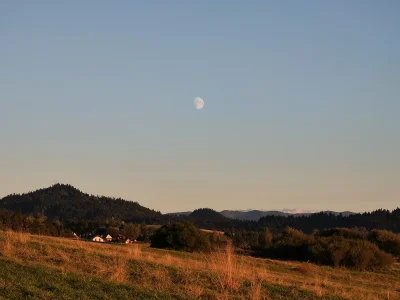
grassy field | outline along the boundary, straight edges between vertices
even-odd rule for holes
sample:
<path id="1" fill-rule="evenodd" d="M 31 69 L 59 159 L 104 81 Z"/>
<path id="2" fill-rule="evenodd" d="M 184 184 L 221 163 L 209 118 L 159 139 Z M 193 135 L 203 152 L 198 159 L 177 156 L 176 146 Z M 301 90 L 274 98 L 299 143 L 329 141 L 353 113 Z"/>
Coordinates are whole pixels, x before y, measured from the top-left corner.
<path id="1" fill-rule="evenodd" d="M 400 265 L 396 264 L 385 272 L 361 272 L 293 262 L 285 262 L 234 255 L 229 248 L 224 251 L 205 255 L 153 249 L 145 245 L 119 245 L 95 243 L 10 232 L 0 232 L 0 299 L 7 299 L 192 299 L 196 298 L 207 299 L 386 299 L 400 299 Z"/>

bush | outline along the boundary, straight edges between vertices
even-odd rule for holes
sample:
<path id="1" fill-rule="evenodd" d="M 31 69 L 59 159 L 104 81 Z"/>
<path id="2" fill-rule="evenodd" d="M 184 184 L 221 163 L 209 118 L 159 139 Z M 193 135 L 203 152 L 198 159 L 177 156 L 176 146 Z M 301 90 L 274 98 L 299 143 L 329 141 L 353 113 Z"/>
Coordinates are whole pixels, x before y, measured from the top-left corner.
<path id="1" fill-rule="evenodd" d="M 218 233 L 214 231 L 214 232 L 208 234 L 212 249 L 214 250 L 225 249 L 228 244 L 230 241 L 230 239 L 226 236 L 222 234 Z"/>
<path id="2" fill-rule="evenodd" d="M 349 235 L 353 236 L 354 232 L 339 229 L 340 234 L 330 234 L 324 238 L 317 235 L 307 235 L 300 231 L 288 227 L 278 238 L 275 244 L 268 249 L 264 249 L 259 252 L 260 256 L 267 257 L 290 260 L 309 261 L 324 265 L 328 265 L 337 267 L 342 266 L 360 270 L 376 270 L 385 268 L 393 262 L 392 256 L 382 251 L 374 244 L 364 239 L 354 239 L 343 237 Z M 336 232 L 332 230 L 330 233 Z"/>
<path id="3" fill-rule="evenodd" d="M 303 233 L 302 231 L 288 227 L 283 232 L 280 238 L 279 243 L 281 244 L 293 246 L 299 246 L 308 243 L 312 240 L 312 236 L 309 236 Z"/>
<path id="4" fill-rule="evenodd" d="M 331 265 L 336 267 L 341 266 L 362 270 L 376 270 L 385 268 L 393 262 L 391 255 L 382 251 L 375 245 L 365 240 L 347 239 L 340 236 L 333 236 L 331 237 L 325 237 L 317 239 L 314 244 L 309 247 L 312 254 L 312 260 L 320 264 Z"/>
<path id="5" fill-rule="evenodd" d="M 324 237 L 316 240 L 316 242 L 312 245 L 310 247 L 311 256 L 313 261 L 325 265 L 331 265 L 337 267 L 339 266 L 349 250 L 350 247 L 349 240 L 342 237 Z"/>
<path id="6" fill-rule="evenodd" d="M 342 237 L 352 239 L 367 240 L 378 246 L 382 250 L 395 256 L 400 257 L 400 235 L 386 230 L 379 230 L 375 229 L 368 233 L 365 229 L 334 228 L 330 228 L 319 232 L 318 236 L 323 237 Z"/>
<path id="7" fill-rule="evenodd" d="M 267 226 L 264 231 L 259 234 L 259 244 L 261 248 L 267 248 L 271 246 L 272 245 L 273 237 L 272 233 L 271 232 Z"/>
<path id="8" fill-rule="evenodd" d="M 181 250 L 190 252 L 199 251 L 210 251 L 210 241 L 208 235 L 198 229 L 191 223 L 186 222 L 184 223 L 175 223 L 168 225 L 163 226 L 155 232 L 151 239 L 151 247 L 160 248 L 167 248 L 177 250 Z"/>
<path id="9" fill-rule="evenodd" d="M 373 230 L 369 233 L 368 238 L 368 240 L 375 244 L 381 249 L 388 253 L 390 253 L 394 255 L 395 256 L 400 257 L 400 234 L 396 234 L 392 232 L 385 230 Z"/>
<path id="10" fill-rule="evenodd" d="M 252 249 L 257 249 L 260 247 L 259 242 L 259 233 L 254 231 L 241 230 L 237 230 L 234 234 L 232 238 L 234 246 L 238 247 L 239 248 L 247 250 Z"/>
<path id="11" fill-rule="evenodd" d="M 311 260 L 311 257 L 309 249 L 309 245 L 313 243 L 314 238 L 305 234 L 302 231 L 287 227 L 280 236 L 278 236 L 275 244 L 268 248 L 261 251 L 261 256 L 289 260 L 295 260 L 304 261 Z"/>

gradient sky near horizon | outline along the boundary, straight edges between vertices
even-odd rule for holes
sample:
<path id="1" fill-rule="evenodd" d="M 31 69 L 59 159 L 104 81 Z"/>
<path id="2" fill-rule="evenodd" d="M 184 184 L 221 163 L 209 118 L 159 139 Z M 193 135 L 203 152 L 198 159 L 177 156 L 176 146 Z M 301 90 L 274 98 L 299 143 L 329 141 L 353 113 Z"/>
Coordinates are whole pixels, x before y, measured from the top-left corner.
<path id="1" fill-rule="evenodd" d="M 316 210 L 367 211 L 379 208 L 395 209 L 400 203 L 400 1 L 306 1 L 117 1 L 0 1 L 0 196 L 30 191 L 59 182 L 71 184 L 85 192 L 125 198 L 162 212 L 184 211 L 204 207 L 216 209 L 273 209 L 296 208 Z M 204 97 L 206 105 L 200 112 L 193 107 L 193 100 L 196 96 Z"/>

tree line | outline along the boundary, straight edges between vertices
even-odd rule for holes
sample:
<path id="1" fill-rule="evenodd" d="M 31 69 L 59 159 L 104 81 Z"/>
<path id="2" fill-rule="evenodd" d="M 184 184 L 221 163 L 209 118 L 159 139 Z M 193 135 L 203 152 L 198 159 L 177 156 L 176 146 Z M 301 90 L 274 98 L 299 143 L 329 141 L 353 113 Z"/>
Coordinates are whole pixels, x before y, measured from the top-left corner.
<path id="1" fill-rule="evenodd" d="M 187 222 L 165 225 L 155 232 L 151 240 L 151 247 L 188 251 L 212 251 L 228 243 L 232 243 L 240 253 L 259 257 L 313 262 L 318 264 L 338 267 L 342 266 L 360 270 L 373 270 L 385 269 L 394 262 L 394 258 L 400 258 L 400 235 L 389 231 L 375 229 L 369 232 L 364 228 L 349 229 L 345 228 L 335 228 L 321 231 L 315 230 L 310 234 L 306 234 L 299 230 L 288 227 L 281 232 L 273 234 L 268 228 L 261 232 L 241 230 L 225 233 L 224 238 L 220 237 L 216 233 L 210 234 L 203 233 L 192 224 Z"/>
<path id="2" fill-rule="evenodd" d="M 19 232 L 25 232 L 33 234 L 72 238 L 77 236 L 86 239 L 91 239 L 96 236 L 105 236 L 109 234 L 116 241 L 128 239 L 149 242 L 151 237 L 157 228 L 152 226 L 149 226 L 144 223 L 140 224 L 122 221 L 118 219 L 107 219 L 103 221 L 72 220 L 63 222 L 56 220 L 52 221 L 45 216 L 38 214 L 24 214 L 20 212 L 12 212 L 5 209 L 0 209 L 0 230 L 11 230 Z"/>

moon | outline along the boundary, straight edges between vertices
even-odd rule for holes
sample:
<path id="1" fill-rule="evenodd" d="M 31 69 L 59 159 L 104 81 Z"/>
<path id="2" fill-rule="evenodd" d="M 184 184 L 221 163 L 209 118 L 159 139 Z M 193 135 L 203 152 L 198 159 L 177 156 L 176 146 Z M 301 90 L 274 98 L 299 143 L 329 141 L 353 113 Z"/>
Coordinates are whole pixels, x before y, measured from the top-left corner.
<path id="1" fill-rule="evenodd" d="M 204 100 L 200 97 L 196 97 L 193 102 L 195 107 L 196 107 L 197 110 L 201 110 L 204 106 L 205 104 Z"/>

